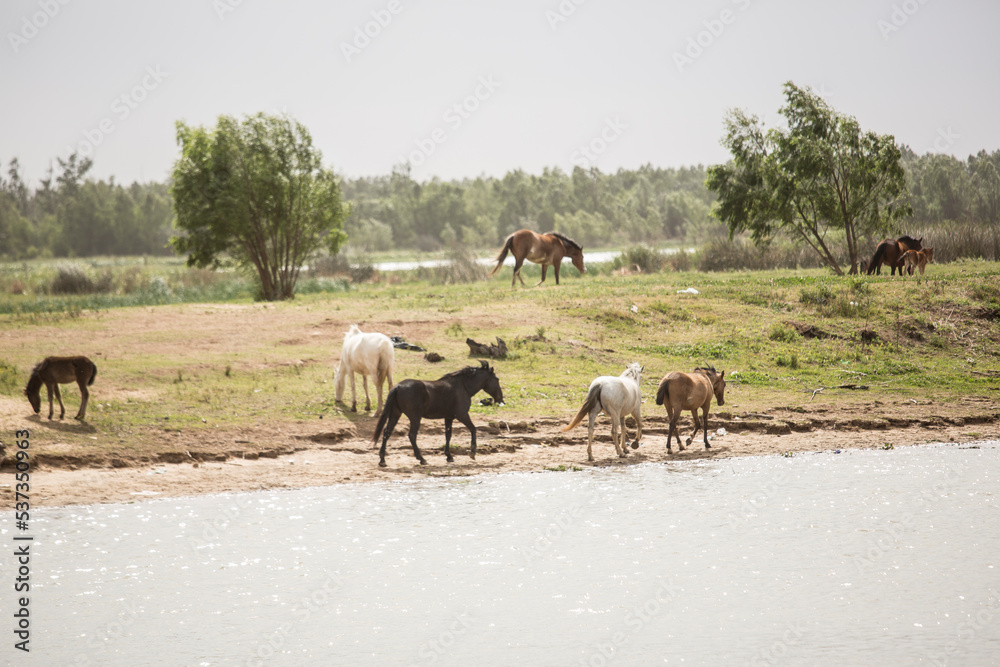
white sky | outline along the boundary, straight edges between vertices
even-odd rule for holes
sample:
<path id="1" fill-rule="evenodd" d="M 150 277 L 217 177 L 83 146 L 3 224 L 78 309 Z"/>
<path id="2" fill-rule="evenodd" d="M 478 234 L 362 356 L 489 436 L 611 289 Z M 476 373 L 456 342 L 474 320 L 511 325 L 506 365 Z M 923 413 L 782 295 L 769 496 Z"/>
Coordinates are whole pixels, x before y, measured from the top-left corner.
<path id="1" fill-rule="evenodd" d="M 125 182 L 166 179 L 177 156 L 174 121 L 213 126 L 218 115 L 287 111 L 307 126 L 328 164 L 347 177 L 384 174 L 424 144 L 413 171 L 416 178 L 496 175 L 518 167 L 535 174 L 548 165 L 568 170 L 585 159 L 605 172 L 648 164 L 665 167 L 723 162 L 729 157 L 720 144 L 725 110 L 739 106 L 775 124 L 784 80 L 820 90 L 835 108 L 858 118 L 863 128 L 892 134 L 918 152 L 946 152 L 959 156 L 1000 148 L 1000 2 L 990 0 L 843 0 L 834 3 L 775 0 L 654 1 L 650 0 L 514 0 L 487 2 L 448 0 L 285 1 L 245 0 L 177 0 L 154 3 L 119 0 L 4 0 L 0 6 L 0 161 L 20 158 L 27 180 L 35 185 L 53 159 L 95 142 L 93 176 Z M 392 19 L 350 62 L 342 50 L 372 18 L 372 11 Z M 681 69 L 675 61 L 699 35 L 706 47 Z M 449 110 L 478 90 L 483 100 L 470 99 L 466 119 Z M 586 159 L 578 149 L 592 142 L 603 151 Z M 565 20 L 552 25 L 560 7 L 575 9 Z M 480 80 L 498 83 L 491 93 Z"/>

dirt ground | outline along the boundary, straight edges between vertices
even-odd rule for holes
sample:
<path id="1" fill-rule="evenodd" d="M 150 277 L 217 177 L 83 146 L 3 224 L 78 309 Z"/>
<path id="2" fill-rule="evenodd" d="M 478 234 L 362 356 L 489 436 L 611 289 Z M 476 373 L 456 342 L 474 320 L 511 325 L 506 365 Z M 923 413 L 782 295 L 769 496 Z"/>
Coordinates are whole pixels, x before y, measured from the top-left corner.
<path id="1" fill-rule="evenodd" d="M 200 436 L 197 449 L 161 443 L 159 456 L 128 459 L 83 456 L 77 447 L 49 447 L 35 457 L 31 478 L 32 506 L 41 506 L 138 501 L 149 498 L 315 486 L 515 472 L 560 472 L 593 467 L 610 467 L 719 458 L 857 449 L 887 449 L 933 442 L 965 443 L 1000 438 L 1000 402 L 990 397 L 973 397 L 958 405 L 937 405 L 912 401 L 876 402 L 835 409 L 819 407 L 812 410 L 776 408 L 762 412 L 736 414 L 722 410 L 710 415 L 711 449 L 705 450 L 700 439 L 685 451 L 665 452 L 667 425 L 664 415 L 646 416 L 642 445 L 621 460 L 614 453 L 606 417 L 599 418 L 593 463 L 587 463 L 585 425 L 567 433 L 560 432 L 566 421 L 550 420 L 480 423 L 477 460 L 468 459 L 468 432 L 457 426 L 454 437 L 455 463 L 447 464 L 443 454 L 443 429 L 440 423 L 424 423 L 418 441 L 429 463 L 425 466 L 417 465 L 403 430 L 398 427 L 390 443 L 386 469 L 378 467 L 378 450 L 369 442 L 375 421 L 369 416 L 352 423 L 342 419 L 284 424 L 280 428 L 214 432 L 211 439 Z M 8 504 L 13 503 L 13 469 L 8 465 L 0 476 L 0 497 Z M 264 440 L 275 442 L 271 449 L 252 451 L 240 448 L 241 442 Z M 684 439 L 691 431 L 691 416 L 684 416 Z"/>

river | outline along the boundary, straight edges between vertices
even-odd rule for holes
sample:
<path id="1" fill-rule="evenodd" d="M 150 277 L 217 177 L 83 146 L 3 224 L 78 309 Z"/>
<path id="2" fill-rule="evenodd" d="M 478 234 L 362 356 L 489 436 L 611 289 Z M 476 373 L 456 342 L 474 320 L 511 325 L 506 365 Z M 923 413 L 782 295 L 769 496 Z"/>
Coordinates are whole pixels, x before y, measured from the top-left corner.
<path id="1" fill-rule="evenodd" d="M 40 509 L 32 515 L 32 653 L 14 652 L 11 633 L 0 655 L 25 665 L 594 665 L 995 665 L 1000 657 L 1000 558 L 1000 442 L 950 445 L 643 465 L 621 468 L 356 485 Z M 10 525 L 3 524 L 3 540 L 12 545 Z"/>

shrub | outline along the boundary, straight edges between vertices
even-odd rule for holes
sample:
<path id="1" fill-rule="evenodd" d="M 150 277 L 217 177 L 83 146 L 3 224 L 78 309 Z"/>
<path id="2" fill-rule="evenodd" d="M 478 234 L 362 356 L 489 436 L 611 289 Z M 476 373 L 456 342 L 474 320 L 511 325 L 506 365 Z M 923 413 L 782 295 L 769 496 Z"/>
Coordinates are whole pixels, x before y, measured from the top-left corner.
<path id="1" fill-rule="evenodd" d="M 774 323 L 769 334 L 769 339 L 774 341 L 790 343 L 796 342 L 798 339 L 798 333 L 792 328 L 784 324 L 778 323 Z"/>
<path id="2" fill-rule="evenodd" d="M 642 273 L 653 273 L 660 272 L 667 264 L 667 255 L 653 248 L 642 245 L 636 245 L 625 249 L 621 254 L 614 259 L 612 269 L 617 270 L 623 268 L 634 269 Z"/>
<path id="3" fill-rule="evenodd" d="M 94 281 L 88 276 L 79 267 L 73 266 L 68 267 L 60 267 L 55 277 L 52 281 L 49 287 L 49 291 L 53 294 L 59 295 L 66 294 L 92 294 L 96 292 Z"/>
<path id="4" fill-rule="evenodd" d="M 13 394 L 20 386 L 18 369 L 15 366 L 0 358 L 0 393 L 7 394 Z"/>

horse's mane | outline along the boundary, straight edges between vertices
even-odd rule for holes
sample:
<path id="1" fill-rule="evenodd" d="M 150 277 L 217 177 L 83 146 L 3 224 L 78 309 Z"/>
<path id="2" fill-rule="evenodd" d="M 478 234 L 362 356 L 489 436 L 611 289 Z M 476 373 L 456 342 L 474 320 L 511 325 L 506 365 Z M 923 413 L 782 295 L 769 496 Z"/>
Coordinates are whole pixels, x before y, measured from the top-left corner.
<path id="1" fill-rule="evenodd" d="M 476 372 L 484 370 L 490 370 L 489 366 L 485 364 L 478 366 L 468 366 L 446 374 L 439 379 L 443 380 L 447 378 L 455 378 L 475 375 Z"/>
<path id="2" fill-rule="evenodd" d="M 24 391 L 25 395 L 29 395 L 37 391 L 43 383 L 41 375 L 48 363 L 47 359 L 39 363 L 33 368 L 26 387 Z"/>
<path id="3" fill-rule="evenodd" d="M 357 324 L 351 324 L 348 330 L 345 334 L 344 339 L 346 339 L 357 334 L 363 333 L 362 332 Z"/>
<path id="4" fill-rule="evenodd" d="M 707 367 L 697 367 L 696 366 L 695 371 L 704 371 L 709 372 L 718 373 L 717 369 L 713 366 L 709 366 Z"/>
<path id="5" fill-rule="evenodd" d="M 578 243 L 561 233 L 553 231 L 547 233 L 547 234 L 556 237 L 566 246 L 570 248 L 582 251 L 582 247 Z"/>
<path id="6" fill-rule="evenodd" d="M 919 249 L 920 242 L 914 238 L 905 235 L 898 238 L 896 242 L 901 242 L 906 243 L 909 248 L 914 249 Z"/>

